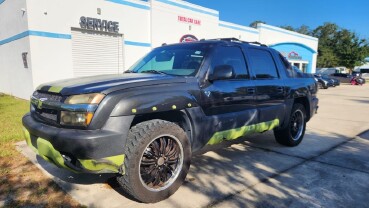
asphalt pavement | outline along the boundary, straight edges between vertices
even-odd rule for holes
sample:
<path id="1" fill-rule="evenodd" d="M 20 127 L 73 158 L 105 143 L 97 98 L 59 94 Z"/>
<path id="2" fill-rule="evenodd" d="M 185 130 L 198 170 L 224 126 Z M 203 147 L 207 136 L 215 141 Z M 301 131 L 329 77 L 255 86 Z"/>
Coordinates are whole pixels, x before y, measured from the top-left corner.
<path id="1" fill-rule="evenodd" d="M 177 192 L 168 199 L 155 204 L 142 204 L 128 198 L 120 188 L 111 175 L 74 174 L 65 170 L 57 168 L 38 157 L 26 146 L 25 142 L 17 143 L 18 149 L 47 175 L 53 179 L 63 189 L 81 204 L 91 207 L 196 207 L 340 207 L 369 207 L 369 153 L 369 85 L 360 86 L 342 85 L 338 87 L 319 90 L 320 107 L 319 111 L 307 125 L 305 137 L 300 145 L 292 148 L 279 145 L 275 142 L 272 132 L 258 134 L 232 142 L 227 142 L 220 145 L 208 147 L 200 154 L 194 155 L 190 171 L 185 182 Z"/>

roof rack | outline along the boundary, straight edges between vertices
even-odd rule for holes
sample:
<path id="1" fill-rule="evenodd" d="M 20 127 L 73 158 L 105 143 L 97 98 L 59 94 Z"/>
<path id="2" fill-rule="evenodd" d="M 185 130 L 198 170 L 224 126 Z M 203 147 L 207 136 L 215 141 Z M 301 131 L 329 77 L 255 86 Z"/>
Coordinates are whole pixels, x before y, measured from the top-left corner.
<path id="1" fill-rule="evenodd" d="M 266 47 L 268 46 L 264 44 L 260 44 L 262 43 L 256 41 L 252 42 L 243 41 L 236 38 L 217 38 L 215 39 L 207 39 L 210 40 L 216 40 L 225 41 L 236 42 L 249 44 L 262 46 Z"/>
<path id="2" fill-rule="evenodd" d="M 255 41 L 253 42 L 247 42 L 250 44 L 258 45 L 266 47 L 268 47 L 268 46 L 259 42 Z"/>

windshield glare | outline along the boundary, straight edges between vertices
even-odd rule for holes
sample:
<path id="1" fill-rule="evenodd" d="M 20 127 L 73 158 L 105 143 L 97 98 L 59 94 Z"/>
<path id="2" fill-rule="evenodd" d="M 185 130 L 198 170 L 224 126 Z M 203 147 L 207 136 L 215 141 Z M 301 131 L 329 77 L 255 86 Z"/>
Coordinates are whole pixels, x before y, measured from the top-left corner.
<path id="1" fill-rule="evenodd" d="M 152 73 L 173 75 L 180 76 L 195 76 L 197 73 L 201 65 L 207 51 L 207 47 L 203 44 L 190 44 L 188 45 L 182 45 L 166 46 L 157 48 L 152 51 L 147 55 L 140 60 L 128 70 L 135 73 Z"/>

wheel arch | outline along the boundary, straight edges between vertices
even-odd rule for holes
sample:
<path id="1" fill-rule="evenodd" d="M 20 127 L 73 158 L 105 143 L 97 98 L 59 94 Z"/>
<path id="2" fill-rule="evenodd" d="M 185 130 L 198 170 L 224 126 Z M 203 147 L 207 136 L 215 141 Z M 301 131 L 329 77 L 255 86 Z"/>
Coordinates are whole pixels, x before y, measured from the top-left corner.
<path id="1" fill-rule="evenodd" d="M 311 113 L 310 108 L 309 99 L 306 97 L 298 97 L 294 99 L 294 105 L 295 103 L 299 103 L 301 104 L 305 107 L 306 115 L 306 122 L 308 122 L 309 121 L 311 117 Z"/>
<path id="2" fill-rule="evenodd" d="M 166 121 L 175 123 L 183 129 L 187 136 L 189 140 L 190 144 L 193 144 L 193 130 L 191 122 L 189 118 L 184 110 L 174 110 L 172 111 L 161 112 L 146 114 L 136 115 L 133 120 L 131 124 L 130 128 L 134 126 L 139 123 L 150 120 L 157 119 L 164 120 Z"/>

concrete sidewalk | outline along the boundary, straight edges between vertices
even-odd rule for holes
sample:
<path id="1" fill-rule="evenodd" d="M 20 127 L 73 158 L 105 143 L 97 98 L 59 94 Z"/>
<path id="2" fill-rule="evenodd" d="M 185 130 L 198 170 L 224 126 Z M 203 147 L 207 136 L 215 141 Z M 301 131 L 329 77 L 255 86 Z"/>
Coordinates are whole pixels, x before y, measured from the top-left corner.
<path id="1" fill-rule="evenodd" d="M 369 86 L 354 86 L 344 85 L 339 87 L 319 91 L 320 107 L 319 112 L 308 124 L 305 138 L 299 146 L 292 148 L 281 146 L 275 142 L 272 132 L 257 135 L 231 143 L 230 142 L 206 149 L 204 154 L 194 156 L 189 174 L 184 185 L 172 196 L 168 199 L 158 203 L 148 205 L 136 202 L 126 197 L 114 180 L 112 175 L 103 175 L 75 174 L 59 169 L 37 157 L 26 146 L 24 142 L 17 144 L 19 150 L 42 170 L 56 181 L 62 188 L 83 205 L 97 207 L 205 207 L 209 206 L 232 207 L 369 207 L 369 137 L 369 131 L 355 137 L 362 132 L 369 129 Z"/>

